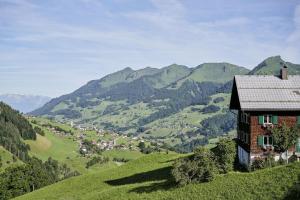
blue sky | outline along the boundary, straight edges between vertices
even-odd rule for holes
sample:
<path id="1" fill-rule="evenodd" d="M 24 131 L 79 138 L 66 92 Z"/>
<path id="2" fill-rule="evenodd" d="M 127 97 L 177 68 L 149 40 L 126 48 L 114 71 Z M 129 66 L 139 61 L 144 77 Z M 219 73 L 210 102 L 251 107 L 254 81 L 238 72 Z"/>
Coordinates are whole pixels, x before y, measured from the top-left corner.
<path id="1" fill-rule="evenodd" d="M 182 64 L 193 67 L 204 62 L 228 62 L 246 67 L 251 69 L 268 56 L 281 55 L 283 59 L 300 64 L 300 0 L 294 0 L 200 0 L 42 0 L 0 0 L 0 93 L 38 94 L 54 97 L 71 92 L 92 79 L 98 79 L 105 75 L 126 67 L 137 69 L 148 66 L 161 67 L 174 63 Z"/>

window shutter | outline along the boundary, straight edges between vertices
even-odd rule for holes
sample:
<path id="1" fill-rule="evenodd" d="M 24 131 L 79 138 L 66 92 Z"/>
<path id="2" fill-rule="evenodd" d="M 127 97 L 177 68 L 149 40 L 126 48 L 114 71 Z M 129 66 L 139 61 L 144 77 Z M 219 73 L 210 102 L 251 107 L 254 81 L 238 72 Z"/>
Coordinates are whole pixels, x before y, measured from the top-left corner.
<path id="1" fill-rule="evenodd" d="M 259 123 L 261 126 L 264 122 L 264 116 L 259 116 Z"/>
<path id="2" fill-rule="evenodd" d="M 278 116 L 277 115 L 273 115 L 272 118 L 272 123 L 274 124 L 278 124 Z"/>
<path id="3" fill-rule="evenodd" d="M 258 146 L 261 146 L 261 148 L 264 144 L 264 137 L 261 135 L 260 134 L 257 138 L 257 142 Z"/>
<path id="4" fill-rule="evenodd" d="M 300 125 L 300 116 L 297 116 L 297 124 Z"/>

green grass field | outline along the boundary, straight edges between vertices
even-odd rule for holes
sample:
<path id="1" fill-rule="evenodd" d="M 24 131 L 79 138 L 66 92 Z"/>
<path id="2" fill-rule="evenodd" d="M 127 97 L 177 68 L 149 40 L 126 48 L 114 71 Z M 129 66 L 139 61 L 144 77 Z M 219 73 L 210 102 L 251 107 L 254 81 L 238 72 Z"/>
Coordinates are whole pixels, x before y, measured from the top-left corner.
<path id="1" fill-rule="evenodd" d="M 31 140 L 26 140 L 25 142 L 30 145 L 30 155 L 41 159 L 44 161 L 51 157 L 61 163 L 67 164 L 67 166 L 81 173 L 81 174 L 97 172 L 110 168 L 116 167 L 118 163 L 113 162 L 113 158 L 123 158 L 127 160 L 132 160 L 140 157 L 143 155 L 139 151 L 119 150 L 112 150 L 103 152 L 103 155 L 110 158 L 109 162 L 105 164 L 97 164 L 87 169 L 85 164 L 93 157 L 83 157 L 79 152 L 79 146 L 78 141 L 74 139 L 76 135 L 79 135 L 81 131 L 73 129 L 73 128 L 66 124 L 63 124 L 51 121 L 41 118 L 36 118 L 34 119 L 40 123 L 50 123 L 54 126 L 58 126 L 66 130 L 71 130 L 74 132 L 75 136 L 60 136 L 51 132 L 46 128 L 39 126 L 45 131 L 45 137 L 37 134 L 37 138 L 35 141 Z M 87 136 L 86 139 L 92 140 L 96 139 L 96 131 L 86 131 Z M 111 135 L 105 134 L 102 139 L 110 139 Z"/>
<path id="2" fill-rule="evenodd" d="M 147 199 L 151 200 L 160 199 L 177 199 L 181 200 L 190 199 L 252 199 L 289 199 L 288 194 L 294 187 L 298 187 L 300 172 L 300 167 L 299 163 L 256 171 L 251 173 L 234 172 L 224 175 L 218 175 L 214 181 L 207 183 L 193 184 L 183 187 L 176 187 L 170 175 L 172 161 L 183 155 L 175 154 L 157 154 L 147 155 L 116 168 L 101 171 L 101 172 L 83 175 L 78 177 L 71 178 L 20 197 L 16 199 L 86 199 Z"/>
<path id="3" fill-rule="evenodd" d="M 15 159 L 17 159 L 14 163 L 13 156 L 9 151 L 8 151 L 1 146 L 0 147 L 0 154 L 1 160 L 0 169 L 0 173 L 4 171 L 7 167 L 15 165 L 19 165 L 22 164 L 22 160 L 21 162 L 18 158 Z"/>

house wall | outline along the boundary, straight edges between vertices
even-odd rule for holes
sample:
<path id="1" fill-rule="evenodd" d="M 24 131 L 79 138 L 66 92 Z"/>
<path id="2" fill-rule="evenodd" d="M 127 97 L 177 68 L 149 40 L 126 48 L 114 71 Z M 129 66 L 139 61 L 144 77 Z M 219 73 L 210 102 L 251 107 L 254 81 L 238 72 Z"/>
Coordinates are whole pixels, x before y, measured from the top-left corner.
<path id="1" fill-rule="evenodd" d="M 265 113 L 259 112 L 253 112 L 249 115 L 251 115 L 250 120 L 250 142 L 251 140 L 250 149 L 251 153 L 256 154 L 267 153 L 272 151 L 272 149 L 270 148 L 264 149 L 257 145 L 257 137 L 260 135 L 271 135 L 270 131 L 266 128 L 263 125 L 259 124 L 259 116 L 262 115 L 266 114 L 277 115 L 278 117 L 278 125 L 281 125 L 285 123 L 288 126 L 295 126 L 297 123 L 297 116 L 300 115 L 300 112 L 291 112 L 293 113 L 287 112 L 280 112 L 274 113 L 267 112 L 269 113 L 263 112 Z M 290 151 L 294 151 L 294 147 L 293 146 L 290 150 Z"/>
<path id="2" fill-rule="evenodd" d="M 244 165 L 249 166 L 250 162 L 250 153 L 246 151 L 240 146 L 238 144 L 238 158 L 240 163 Z"/>
<path id="3" fill-rule="evenodd" d="M 237 141 L 239 146 L 243 148 L 245 150 L 249 152 L 250 152 L 250 121 L 249 119 L 249 123 L 242 122 L 241 119 L 241 111 L 238 112 L 237 129 L 237 135 L 238 139 Z M 248 138 L 245 142 L 244 138 L 245 134 L 247 134 Z"/>

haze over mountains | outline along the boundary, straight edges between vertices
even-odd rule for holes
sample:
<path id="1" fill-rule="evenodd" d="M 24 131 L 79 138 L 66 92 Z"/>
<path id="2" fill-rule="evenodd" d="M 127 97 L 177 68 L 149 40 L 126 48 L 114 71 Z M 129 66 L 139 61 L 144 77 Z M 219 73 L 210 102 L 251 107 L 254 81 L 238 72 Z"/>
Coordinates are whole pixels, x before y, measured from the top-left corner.
<path id="1" fill-rule="evenodd" d="M 27 113 L 36 109 L 42 106 L 46 103 L 52 99 L 50 97 L 34 95 L 30 95 L 12 94 L 0 94 L 0 100 L 9 105 L 15 109 L 18 110 L 23 113 Z"/>
<path id="2" fill-rule="evenodd" d="M 234 75 L 253 74 L 279 74 L 280 67 L 285 63 L 289 68 L 290 74 L 300 74 L 300 65 L 286 62 L 279 56 L 275 56 L 266 59 L 251 71 L 241 66 L 227 63 L 205 63 L 193 68 L 175 64 L 159 69 L 149 67 L 138 70 L 127 68 L 99 79 L 91 81 L 72 93 L 53 99 L 42 107 L 32 112 L 31 114 L 54 118 L 60 121 L 72 121 L 78 124 L 112 130 L 118 132 L 142 136 L 178 148 L 183 151 L 190 151 L 196 145 L 209 143 L 211 139 L 222 135 L 232 133 L 235 128 L 235 117 L 229 112 L 228 107 L 231 89 L 231 82 Z"/>

